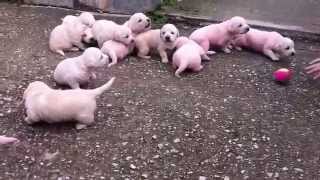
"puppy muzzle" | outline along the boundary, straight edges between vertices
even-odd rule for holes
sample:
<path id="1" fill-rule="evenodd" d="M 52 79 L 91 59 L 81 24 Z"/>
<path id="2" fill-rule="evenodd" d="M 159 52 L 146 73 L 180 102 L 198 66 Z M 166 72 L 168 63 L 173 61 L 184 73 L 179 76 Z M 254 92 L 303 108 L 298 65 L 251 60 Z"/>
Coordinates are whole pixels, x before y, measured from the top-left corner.
<path id="1" fill-rule="evenodd" d="M 245 34 L 250 31 L 250 27 L 246 27 L 242 33 L 240 34 Z"/>
<path id="2" fill-rule="evenodd" d="M 168 36 L 166 36 L 165 39 L 166 42 L 171 42 L 171 38 Z"/>

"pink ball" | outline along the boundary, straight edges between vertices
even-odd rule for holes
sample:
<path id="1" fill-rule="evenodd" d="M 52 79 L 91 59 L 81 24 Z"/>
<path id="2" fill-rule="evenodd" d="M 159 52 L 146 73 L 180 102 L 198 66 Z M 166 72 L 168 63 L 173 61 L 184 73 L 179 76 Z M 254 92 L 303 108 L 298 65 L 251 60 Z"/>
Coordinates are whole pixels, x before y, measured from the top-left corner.
<path id="1" fill-rule="evenodd" d="M 279 82 L 286 82 L 290 80 L 291 78 L 291 72 L 290 70 L 285 68 L 281 68 L 281 69 L 276 70 L 273 74 L 274 79 Z"/>

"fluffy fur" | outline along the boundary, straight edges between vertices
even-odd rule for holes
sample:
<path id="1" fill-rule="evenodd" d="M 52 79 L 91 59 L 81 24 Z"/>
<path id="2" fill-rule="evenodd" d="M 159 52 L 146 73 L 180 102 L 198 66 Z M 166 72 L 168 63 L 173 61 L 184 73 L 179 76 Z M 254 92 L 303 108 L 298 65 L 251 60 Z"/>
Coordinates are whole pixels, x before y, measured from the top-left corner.
<path id="1" fill-rule="evenodd" d="M 145 59 L 149 59 L 152 57 L 148 56 L 150 50 L 155 49 L 157 50 L 161 57 L 161 61 L 164 63 L 168 63 L 168 59 L 166 51 L 168 49 L 174 49 L 176 40 L 179 36 L 179 30 L 172 24 L 166 24 L 160 29 L 150 30 L 146 32 L 140 34 L 136 37 L 135 42 L 136 47 L 138 50 L 138 56 Z"/>
<path id="2" fill-rule="evenodd" d="M 78 89 L 68 90 L 55 90 L 51 88 L 43 82 L 37 81 L 30 83 L 26 90 L 25 90 L 23 98 L 25 102 L 25 106 L 27 114 L 25 121 L 26 123 L 31 124 L 42 121 L 49 123 L 54 123 L 68 121 L 73 121 L 77 122 L 76 127 L 78 129 L 86 128 L 85 127 L 94 123 L 94 113 L 96 109 L 96 98 L 111 87 L 115 79 L 114 77 L 104 85 L 98 88 L 89 90 Z"/>
<path id="3" fill-rule="evenodd" d="M 77 57 L 65 59 L 58 64 L 54 72 L 54 78 L 57 83 L 63 85 L 67 85 L 74 89 L 79 88 L 80 88 L 80 85 L 86 84 L 88 83 L 90 79 L 96 79 L 96 76 L 94 72 L 95 72 L 96 68 L 104 66 L 108 61 L 108 56 L 104 55 L 98 48 L 91 47 L 91 48 L 86 49 L 82 55 Z"/>
<path id="4" fill-rule="evenodd" d="M 274 61 L 277 61 L 284 57 L 291 56 L 295 55 L 294 42 L 289 38 L 284 37 L 280 34 L 277 32 L 273 32 L 263 31 L 251 28 L 249 32 L 245 34 L 241 35 L 240 35 L 236 38 L 232 44 L 236 49 L 241 50 L 242 48 L 246 48 L 254 50 L 262 53 Z"/>
<path id="5" fill-rule="evenodd" d="M 191 40 L 186 37 L 179 37 L 176 42 L 176 45 L 177 49 L 173 55 L 173 60 L 172 58 L 173 67 L 178 70 L 176 70 L 175 75 L 180 78 L 180 73 L 187 69 L 190 69 L 197 72 L 201 70 L 202 70 L 203 66 L 201 64 L 201 60 L 202 58 L 207 60 L 211 60 L 210 59 L 206 54 L 202 47 L 192 40 Z"/>
<path id="6" fill-rule="evenodd" d="M 190 39 L 194 40 L 196 42 L 209 54 L 213 54 L 216 52 L 212 51 L 209 51 L 210 46 L 214 46 L 213 47 L 222 49 L 225 53 L 230 53 L 231 51 L 230 46 L 231 42 L 235 37 L 236 36 L 240 34 L 244 34 L 248 32 L 250 28 L 245 19 L 237 16 L 218 24 L 214 24 L 206 26 L 196 30 L 190 35 Z"/>

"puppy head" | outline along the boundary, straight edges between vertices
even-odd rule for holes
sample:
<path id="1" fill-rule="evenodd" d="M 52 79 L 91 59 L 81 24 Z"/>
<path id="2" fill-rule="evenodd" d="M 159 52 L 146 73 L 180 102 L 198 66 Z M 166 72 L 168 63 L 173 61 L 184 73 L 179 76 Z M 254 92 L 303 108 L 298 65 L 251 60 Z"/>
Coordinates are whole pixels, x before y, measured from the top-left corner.
<path id="1" fill-rule="evenodd" d="M 40 81 L 35 81 L 31 83 L 30 83 L 24 92 L 23 97 L 24 101 L 28 95 L 29 96 L 32 92 L 33 93 L 46 90 L 46 89 L 50 89 L 50 87 L 44 83 Z"/>
<path id="2" fill-rule="evenodd" d="M 86 26 L 91 28 L 95 22 L 95 18 L 94 17 L 91 13 L 87 12 L 82 12 L 79 16 L 80 21 L 85 25 L 86 25 Z"/>
<path id="3" fill-rule="evenodd" d="M 234 17 L 228 20 L 227 24 L 228 28 L 227 26 L 228 32 L 229 32 L 233 34 L 243 34 L 247 33 L 250 29 L 250 28 L 245 19 L 241 17 L 237 16 Z"/>
<path id="4" fill-rule="evenodd" d="M 151 19 L 144 14 L 142 13 L 136 13 L 132 15 L 128 21 L 128 26 L 132 31 L 133 33 L 138 34 L 145 31 L 149 30 L 151 27 Z"/>
<path id="5" fill-rule="evenodd" d="M 115 33 L 114 38 L 114 40 L 122 43 L 128 45 L 134 43 L 134 38 L 132 34 L 132 31 L 126 26 L 120 26 Z"/>
<path id="6" fill-rule="evenodd" d="M 62 19 L 62 24 L 65 25 L 72 26 L 74 22 L 75 23 L 78 19 L 76 16 L 68 15 L 63 18 Z"/>
<path id="7" fill-rule="evenodd" d="M 277 44 L 277 48 L 278 52 L 279 52 L 284 56 L 294 56 L 296 54 L 294 46 L 294 41 L 289 38 L 285 38 L 287 37 L 283 38 L 281 42 L 279 42 L 278 46 Z"/>
<path id="8" fill-rule="evenodd" d="M 82 56 L 81 55 L 82 60 L 86 66 L 86 67 L 90 68 L 94 68 L 104 66 L 108 61 L 108 56 L 102 53 L 100 49 L 94 47 L 90 47 L 85 50 Z"/>
<path id="9" fill-rule="evenodd" d="M 90 28 L 86 28 L 82 36 L 83 41 L 87 43 L 93 43 L 95 41 L 94 38 L 92 31 L 92 29 Z"/>
<path id="10" fill-rule="evenodd" d="M 178 48 L 179 48 L 190 41 L 190 39 L 188 37 L 182 36 L 178 38 L 177 39 L 175 42 L 175 47 Z"/>
<path id="11" fill-rule="evenodd" d="M 172 24 L 166 24 L 161 28 L 160 33 L 160 38 L 161 38 L 163 42 L 168 43 L 172 43 L 176 41 L 176 40 L 179 36 L 179 30 Z"/>

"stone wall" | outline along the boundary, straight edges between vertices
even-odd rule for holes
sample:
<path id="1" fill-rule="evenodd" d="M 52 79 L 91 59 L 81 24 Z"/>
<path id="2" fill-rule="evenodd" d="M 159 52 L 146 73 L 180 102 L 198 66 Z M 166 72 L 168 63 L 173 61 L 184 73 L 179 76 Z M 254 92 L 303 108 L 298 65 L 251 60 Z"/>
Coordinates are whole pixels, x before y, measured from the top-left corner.
<path id="1" fill-rule="evenodd" d="M 131 14 L 135 12 L 142 12 L 151 11 L 155 9 L 158 5 L 160 5 L 162 0 L 24 0 L 24 3 L 28 4 L 45 5 L 61 7 L 64 7 L 78 9 L 85 9 L 100 10 L 106 12 L 112 13 Z"/>

